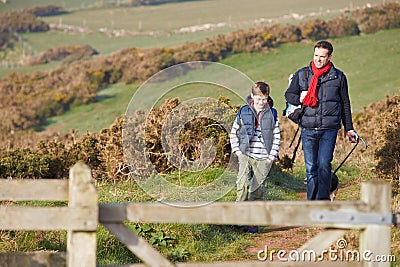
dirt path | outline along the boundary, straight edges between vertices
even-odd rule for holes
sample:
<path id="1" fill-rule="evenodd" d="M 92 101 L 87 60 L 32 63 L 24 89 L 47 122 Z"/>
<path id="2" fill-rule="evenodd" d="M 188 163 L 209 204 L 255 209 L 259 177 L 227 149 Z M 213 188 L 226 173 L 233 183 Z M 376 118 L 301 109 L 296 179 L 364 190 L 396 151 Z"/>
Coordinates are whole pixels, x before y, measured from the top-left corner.
<path id="1" fill-rule="evenodd" d="M 260 250 L 263 251 L 262 255 L 266 255 L 264 253 L 267 249 L 268 253 L 266 254 L 272 253 L 273 257 L 272 261 L 278 261 L 277 254 L 280 250 L 284 251 L 286 255 L 290 254 L 290 251 L 295 250 L 299 248 L 310 239 L 320 232 L 323 229 L 316 227 L 283 227 L 276 226 L 272 227 L 261 227 L 259 233 L 254 235 L 254 244 L 245 250 L 251 255 L 254 260 L 259 260 L 258 255 Z"/>
<path id="2" fill-rule="evenodd" d="M 299 248 L 305 243 L 320 232 L 323 230 L 319 227 L 308 227 L 304 226 L 298 227 L 271 226 L 269 227 L 260 227 L 259 233 L 254 234 L 254 241 L 252 245 L 245 250 L 251 255 L 254 260 L 258 260 L 258 255 L 260 250 L 263 250 L 262 257 L 266 249 L 270 252 L 274 251 L 272 259 L 274 261 L 278 261 L 277 255 L 276 255 L 279 250 L 283 250 L 288 254 L 293 250 L 295 250 Z M 298 195 L 298 200 L 306 200 L 306 193 L 301 191 Z"/>

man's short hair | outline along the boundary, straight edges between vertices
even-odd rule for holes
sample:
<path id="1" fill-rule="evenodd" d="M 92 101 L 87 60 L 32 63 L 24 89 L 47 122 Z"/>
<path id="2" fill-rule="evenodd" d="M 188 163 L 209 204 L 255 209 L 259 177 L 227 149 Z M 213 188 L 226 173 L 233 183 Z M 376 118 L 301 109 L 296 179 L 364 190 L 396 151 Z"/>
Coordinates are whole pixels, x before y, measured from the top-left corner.
<path id="1" fill-rule="evenodd" d="M 333 46 L 329 41 L 323 40 L 318 41 L 315 45 L 314 48 L 315 51 L 315 48 L 323 48 L 328 50 L 328 56 L 332 55 L 333 51 Z"/>

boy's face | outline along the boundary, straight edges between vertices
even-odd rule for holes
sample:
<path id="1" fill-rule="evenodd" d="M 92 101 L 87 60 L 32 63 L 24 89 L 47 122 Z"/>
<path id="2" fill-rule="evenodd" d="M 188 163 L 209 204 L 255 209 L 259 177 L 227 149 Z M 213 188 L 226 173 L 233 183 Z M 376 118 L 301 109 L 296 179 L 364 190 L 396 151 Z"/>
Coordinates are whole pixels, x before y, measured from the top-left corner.
<path id="1" fill-rule="evenodd" d="M 253 95 L 253 94 L 251 95 L 254 101 L 254 107 L 257 112 L 258 112 L 264 109 L 267 104 L 268 100 L 268 95 L 257 95 L 259 94 Z"/>

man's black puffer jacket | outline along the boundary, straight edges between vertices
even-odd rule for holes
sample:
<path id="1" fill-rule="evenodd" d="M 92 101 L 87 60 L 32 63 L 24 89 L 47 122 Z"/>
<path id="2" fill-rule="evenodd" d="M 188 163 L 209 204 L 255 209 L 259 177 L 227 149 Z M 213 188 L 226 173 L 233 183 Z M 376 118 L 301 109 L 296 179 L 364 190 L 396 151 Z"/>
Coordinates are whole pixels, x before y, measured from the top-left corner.
<path id="1" fill-rule="evenodd" d="M 307 107 L 303 116 L 300 122 L 300 127 L 308 129 L 339 129 L 342 121 L 346 131 L 353 130 L 351 115 L 350 100 L 348 96 L 348 89 L 347 78 L 343 72 L 336 68 L 332 65 L 332 66 L 328 73 L 320 77 L 317 85 L 318 95 L 318 102 L 316 107 Z M 286 101 L 293 105 L 301 105 L 300 98 L 301 91 L 307 91 L 308 87 L 313 75 L 310 65 L 297 71 L 294 75 L 288 89 L 285 94 Z"/>

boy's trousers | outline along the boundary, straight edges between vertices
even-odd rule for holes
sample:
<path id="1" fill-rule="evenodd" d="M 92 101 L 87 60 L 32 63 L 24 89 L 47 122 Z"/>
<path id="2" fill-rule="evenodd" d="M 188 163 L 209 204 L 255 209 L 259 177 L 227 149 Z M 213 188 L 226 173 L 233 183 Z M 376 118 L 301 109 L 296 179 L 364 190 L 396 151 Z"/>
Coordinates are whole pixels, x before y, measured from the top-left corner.
<path id="1" fill-rule="evenodd" d="M 271 168 L 273 161 L 269 159 L 262 160 L 258 160 L 247 156 L 248 155 L 240 154 L 238 158 L 239 162 L 239 169 L 237 178 L 236 182 L 237 188 L 237 196 L 236 201 L 257 200 L 263 200 L 265 192 L 265 182 L 268 174 Z"/>

